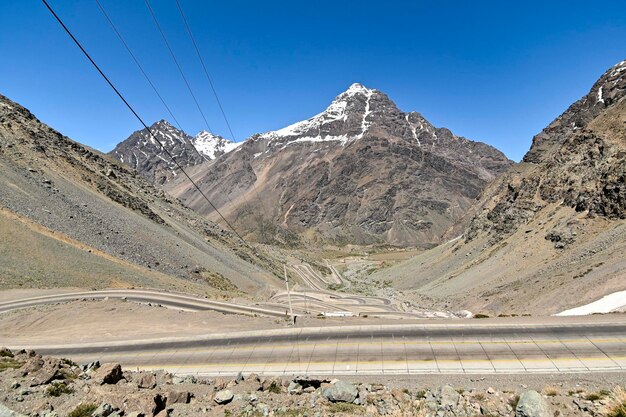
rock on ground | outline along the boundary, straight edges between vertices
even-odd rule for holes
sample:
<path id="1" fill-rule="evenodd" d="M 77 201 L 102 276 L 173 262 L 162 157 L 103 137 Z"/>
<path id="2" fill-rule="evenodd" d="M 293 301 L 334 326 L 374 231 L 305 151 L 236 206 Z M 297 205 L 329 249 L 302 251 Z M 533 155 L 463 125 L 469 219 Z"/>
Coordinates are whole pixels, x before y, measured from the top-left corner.
<path id="1" fill-rule="evenodd" d="M 24 415 L 16 412 L 10 409 L 2 404 L 0 404 L 0 417 L 27 417 Z"/>
<path id="2" fill-rule="evenodd" d="M 120 364 L 110 363 L 106 363 L 96 370 L 93 375 L 94 382 L 101 385 L 106 384 L 115 384 L 123 378 L 122 370 Z"/>
<path id="3" fill-rule="evenodd" d="M 552 414 L 548 405 L 542 396 L 537 392 L 532 390 L 521 393 L 515 412 L 515 417 L 552 417 Z"/>
<path id="4" fill-rule="evenodd" d="M 349 383 L 342 381 L 337 381 L 336 383 L 327 388 L 323 390 L 323 395 L 329 400 L 333 402 L 347 402 L 351 403 L 355 400 L 358 394 L 357 388 L 353 385 Z"/>
<path id="5" fill-rule="evenodd" d="M 214 398 L 214 401 L 218 404 L 222 405 L 231 402 L 234 396 L 233 392 L 229 390 L 222 390 L 218 392 L 217 392 Z"/>

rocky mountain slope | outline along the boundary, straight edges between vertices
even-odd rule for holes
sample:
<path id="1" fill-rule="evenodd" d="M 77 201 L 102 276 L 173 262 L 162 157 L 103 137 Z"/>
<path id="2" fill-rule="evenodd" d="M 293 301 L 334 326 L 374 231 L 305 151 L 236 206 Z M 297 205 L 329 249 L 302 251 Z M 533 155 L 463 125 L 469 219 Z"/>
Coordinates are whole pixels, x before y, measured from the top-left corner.
<path id="1" fill-rule="evenodd" d="M 469 225 L 462 238 L 437 248 L 389 270 L 379 272 L 376 276 L 392 277 L 398 287 L 407 290 L 417 300 L 451 304 L 456 308 L 468 308 L 475 311 L 530 313 L 553 313 L 590 302 L 612 292 L 626 289 L 626 115 L 626 61 L 622 61 L 607 71 L 592 87 L 588 94 L 575 103 L 533 139 L 532 147 L 521 162 L 487 187 L 478 203 L 468 214 Z"/>
<path id="2" fill-rule="evenodd" d="M 183 168 L 199 164 L 207 160 L 211 160 L 236 148 L 238 144 L 206 131 L 202 131 L 193 137 L 171 125 L 167 120 L 161 120 L 150 126 L 150 131 L 176 159 Z M 176 165 L 166 154 L 159 144 L 145 128 L 133 133 L 125 140 L 117 145 L 109 154 L 116 159 L 132 167 L 138 172 L 156 184 L 161 185 L 175 177 L 178 173 Z"/>
<path id="3" fill-rule="evenodd" d="M 441 236 L 461 218 L 487 184 L 511 165 L 511 161 L 493 147 L 457 136 L 445 128 L 436 128 L 416 112 L 404 113 L 382 92 L 354 83 L 349 89 L 338 96 L 325 111 L 309 119 L 279 130 L 252 136 L 234 151 L 192 169 L 193 175 L 216 205 L 252 237 L 265 243 L 308 241 L 337 244 L 385 244 L 428 247 L 440 242 Z M 211 216 L 215 215 L 211 209 L 184 181 L 174 179 L 164 186 L 167 191 L 198 212 Z"/>
<path id="4" fill-rule="evenodd" d="M 0 234 L 0 288 L 33 287 L 124 287 L 137 286 L 175 289 L 213 295 L 220 294 L 219 288 L 229 283 L 242 292 L 261 293 L 273 282 L 271 261 L 255 253 L 222 228 L 181 205 L 127 167 L 100 153 L 71 140 L 37 120 L 27 109 L 0 94 Z"/>

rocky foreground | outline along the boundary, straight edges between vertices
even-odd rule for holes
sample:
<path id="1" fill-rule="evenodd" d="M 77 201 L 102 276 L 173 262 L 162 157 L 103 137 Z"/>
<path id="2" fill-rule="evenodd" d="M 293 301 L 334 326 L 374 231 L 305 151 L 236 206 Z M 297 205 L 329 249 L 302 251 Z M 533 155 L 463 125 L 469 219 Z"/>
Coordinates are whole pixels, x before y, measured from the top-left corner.
<path id="1" fill-rule="evenodd" d="M 0 417 L 36 416 L 41 417 L 68 416 L 73 417 L 160 416 L 312 416 L 348 415 L 379 416 L 481 416 L 549 417 L 581 415 L 619 417 L 626 416 L 626 392 L 620 387 L 594 392 L 578 389 L 566 391 L 563 386 L 547 387 L 540 393 L 520 385 L 520 392 L 505 391 L 492 388 L 465 390 L 446 385 L 430 388 L 420 388 L 418 383 L 412 387 L 391 389 L 385 385 L 299 377 L 292 379 L 264 378 L 254 374 L 238 375 L 235 379 L 182 377 L 163 372 L 135 371 L 123 370 L 119 364 L 96 362 L 80 366 L 69 360 L 39 355 L 35 352 L 23 350 L 16 352 L 3 348 L 0 352 Z"/>

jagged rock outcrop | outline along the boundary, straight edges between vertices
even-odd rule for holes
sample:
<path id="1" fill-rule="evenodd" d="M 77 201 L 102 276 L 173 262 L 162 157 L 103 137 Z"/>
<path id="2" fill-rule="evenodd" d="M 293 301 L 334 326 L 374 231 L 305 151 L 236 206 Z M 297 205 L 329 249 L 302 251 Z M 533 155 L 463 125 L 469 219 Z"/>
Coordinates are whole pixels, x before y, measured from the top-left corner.
<path id="1" fill-rule="evenodd" d="M 499 180 L 492 184 L 483 197 L 483 210 L 474 217 L 466 234 L 467 238 L 472 239 L 481 231 L 489 231 L 495 240 L 501 239 L 532 219 L 536 212 L 552 202 L 574 208 L 578 212 L 586 212 L 591 216 L 601 216 L 611 219 L 626 219 L 626 128 L 624 124 L 626 117 L 626 103 L 623 99 L 626 94 L 626 61 L 622 61 L 610 69 L 594 84 L 589 93 L 575 103 L 533 139 L 531 149 L 524 157 L 521 165 L 511 170 Z"/>
<path id="2" fill-rule="evenodd" d="M 206 158 L 194 148 L 192 137 L 173 126 L 165 120 L 161 120 L 150 126 L 150 132 L 144 128 L 131 134 L 127 139 L 117 145 L 109 154 L 120 161 L 130 166 L 142 175 L 157 184 L 161 185 L 168 181 L 177 174 L 178 169 L 176 165 L 167 155 L 163 147 L 172 155 L 183 168 L 203 162 Z"/>
<path id="3" fill-rule="evenodd" d="M 184 168 L 199 164 L 215 158 L 236 148 L 239 144 L 207 131 L 201 131 L 194 137 L 175 127 L 165 120 L 160 120 L 149 127 L 152 134 L 145 128 L 132 133 L 127 139 L 120 143 L 108 154 L 133 168 L 142 175 L 158 185 L 162 185 L 180 174 L 179 169 L 176 164 L 170 157 L 167 152 Z"/>
<path id="4" fill-rule="evenodd" d="M 195 169 L 196 178 L 212 201 L 245 231 L 262 242 L 273 243 L 284 233 L 323 242 L 425 246 L 437 244 L 446 230 L 456 223 L 479 195 L 486 184 L 511 165 L 511 161 L 493 147 L 457 136 L 445 128 L 436 128 L 416 112 L 404 113 L 382 92 L 355 84 L 338 96 L 325 111 L 311 118 L 279 130 L 252 136 L 234 151 Z M 186 182 L 175 179 L 165 186 L 168 191 L 199 212 L 213 217 L 214 211 Z"/>
<path id="5" fill-rule="evenodd" d="M 607 295 L 624 289 L 626 235 L 626 61 L 622 61 L 605 72 L 586 95 L 575 103 L 532 140 L 533 144 L 521 163 L 514 166 L 486 187 L 476 205 L 467 211 L 466 218 L 470 220 L 461 240 L 457 231 L 447 234 L 448 243 L 421 254 L 403 264 L 372 274 L 371 280 L 392 279 L 396 288 L 407 291 L 418 301 L 426 300 L 430 306 L 442 308 L 450 305 L 472 311 L 493 314 L 554 314 L 596 301 Z"/>

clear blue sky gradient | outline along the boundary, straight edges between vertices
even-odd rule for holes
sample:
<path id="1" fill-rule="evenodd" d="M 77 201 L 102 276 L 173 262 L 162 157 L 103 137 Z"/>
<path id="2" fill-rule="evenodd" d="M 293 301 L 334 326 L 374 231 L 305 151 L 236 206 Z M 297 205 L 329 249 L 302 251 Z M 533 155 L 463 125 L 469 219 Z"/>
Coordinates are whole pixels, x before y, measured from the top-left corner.
<path id="1" fill-rule="evenodd" d="M 181 0 L 238 141 L 256 133 L 277 129 L 321 112 L 334 97 L 356 81 L 385 92 L 405 111 L 418 111 L 437 126 L 446 126 L 457 134 L 496 146 L 513 160 L 519 160 L 530 146 L 531 138 L 583 94 L 607 68 L 626 58 L 626 3 L 622 1 L 340 1 L 215 1 Z M 74 139 L 106 152 L 140 126 L 57 24 L 39 0 L 0 1 L 0 92 L 30 109 L 45 122 Z M 104 19 L 93 0 L 49 0 L 55 9 L 149 124 L 168 115 Z M 205 126 L 162 42 L 142 0 L 101 0 L 183 126 L 192 135 Z M 173 0 L 152 0 L 153 6 L 198 97 L 214 131 L 228 137 L 228 131 L 207 84 Z"/>

